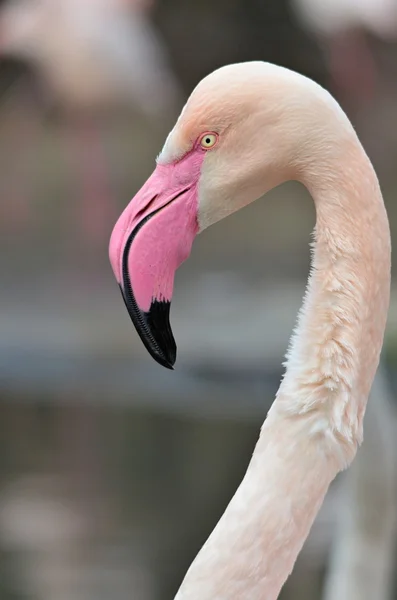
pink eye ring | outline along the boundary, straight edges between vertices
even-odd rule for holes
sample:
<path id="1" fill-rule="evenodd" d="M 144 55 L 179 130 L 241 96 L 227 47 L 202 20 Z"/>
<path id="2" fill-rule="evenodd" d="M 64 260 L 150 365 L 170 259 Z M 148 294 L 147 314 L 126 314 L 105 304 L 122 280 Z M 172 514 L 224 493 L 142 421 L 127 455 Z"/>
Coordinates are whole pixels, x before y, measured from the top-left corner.
<path id="1" fill-rule="evenodd" d="M 214 147 L 218 140 L 219 135 L 213 132 L 207 132 L 209 133 L 204 133 L 200 138 L 200 145 L 204 150 L 208 150 Z"/>

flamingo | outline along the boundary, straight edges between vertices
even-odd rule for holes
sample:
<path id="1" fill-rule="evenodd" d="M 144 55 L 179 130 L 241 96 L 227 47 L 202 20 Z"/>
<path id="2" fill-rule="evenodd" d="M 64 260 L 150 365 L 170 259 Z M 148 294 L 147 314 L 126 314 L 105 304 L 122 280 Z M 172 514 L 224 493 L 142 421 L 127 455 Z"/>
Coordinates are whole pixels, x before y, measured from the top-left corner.
<path id="1" fill-rule="evenodd" d="M 174 600 L 275 600 L 294 565 L 330 485 L 337 473 L 350 465 L 361 442 L 366 403 L 379 362 L 389 305 L 391 253 L 389 224 L 377 176 L 347 116 L 333 97 L 314 81 L 288 69 L 265 62 L 249 62 L 225 66 L 208 75 L 195 87 L 158 157 L 155 170 L 124 211 L 113 229 L 109 249 L 110 262 L 131 318 L 147 350 L 158 363 L 172 370 L 176 359 L 176 346 L 168 320 L 175 270 L 189 255 L 195 236 L 210 225 L 245 206 L 285 180 L 296 179 L 306 186 L 313 197 L 317 215 L 313 246 L 312 267 L 305 296 L 287 354 L 285 374 L 265 420 L 245 476 L 215 528 L 190 567 Z M 251 318 L 242 311 L 242 319 Z"/>

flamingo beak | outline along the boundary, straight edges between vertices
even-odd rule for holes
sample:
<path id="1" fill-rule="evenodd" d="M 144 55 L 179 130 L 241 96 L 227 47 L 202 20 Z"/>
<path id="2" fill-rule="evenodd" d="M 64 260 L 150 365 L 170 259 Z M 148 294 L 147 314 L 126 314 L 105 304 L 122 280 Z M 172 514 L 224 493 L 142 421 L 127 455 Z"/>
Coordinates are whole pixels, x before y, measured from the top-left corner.
<path id="1" fill-rule="evenodd" d="M 169 322 L 170 305 L 172 297 L 175 271 L 190 254 L 193 241 L 198 231 L 197 218 L 197 186 L 186 182 L 186 177 L 182 179 L 175 165 L 158 165 L 151 176 L 125 209 L 115 226 L 111 236 L 109 251 L 110 261 L 128 312 L 137 331 L 146 348 L 154 359 L 164 367 L 172 369 L 176 359 L 176 345 Z"/>

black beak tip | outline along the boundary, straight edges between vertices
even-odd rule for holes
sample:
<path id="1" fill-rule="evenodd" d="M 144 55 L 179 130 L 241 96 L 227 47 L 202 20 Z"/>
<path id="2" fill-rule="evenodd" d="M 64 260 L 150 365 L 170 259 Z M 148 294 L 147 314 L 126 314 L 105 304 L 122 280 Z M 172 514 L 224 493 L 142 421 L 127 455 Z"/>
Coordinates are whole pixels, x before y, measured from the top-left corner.
<path id="1" fill-rule="evenodd" d="M 173 370 L 176 359 L 177 349 L 175 341 L 172 332 L 169 320 L 170 302 L 164 301 L 153 300 L 148 312 L 142 313 L 147 325 L 151 339 L 147 339 L 145 345 L 154 359 L 163 366 L 168 369 Z"/>
<path id="2" fill-rule="evenodd" d="M 152 353 L 154 360 L 162 366 L 170 370 L 174 370 L 174 366 L 175 360 L 172 362 L 163 355 Z"/>
<path id="3" fill-rule="evenodd" d="M 170 325 L 169 321 L 170 303 L 169 301 L 153 299 L 149 311 L 143 312 L 138 306 L 133 295 L 132 290 L 128 290 L 125 294 L 122 287 L 119 283 L 120 290 L 130 317 L 139 335 L 147 350 L 157 363 L 170 370 L 174 370 L 174 366 L 176 359 L 177 349 Z"/>

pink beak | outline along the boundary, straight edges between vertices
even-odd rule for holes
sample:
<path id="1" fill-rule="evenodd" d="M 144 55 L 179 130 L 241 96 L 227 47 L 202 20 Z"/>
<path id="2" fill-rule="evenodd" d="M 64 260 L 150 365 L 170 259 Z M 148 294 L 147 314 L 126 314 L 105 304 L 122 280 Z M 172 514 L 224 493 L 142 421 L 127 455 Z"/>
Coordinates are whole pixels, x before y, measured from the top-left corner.
<path id="1" fill-rule="evenodd" d="M 177 163 L 164 166 L 159 164 L 151 176 L 125 209 L 115 226 L 111 236 L 109 252 L 111 265 L 120 288 L 129 314 L 145 346 L 154 359 L 167 368 L 172 369 L 176 359 L 176 346 L 169 322 L 170 305 L 172 297 L 175 271 L 180 265 L 189 256 L 194 238 L 198 231 L 197 216 L 197 178 L 192 177 L 199 168 L 198 161 L 190 156 Z"/>

